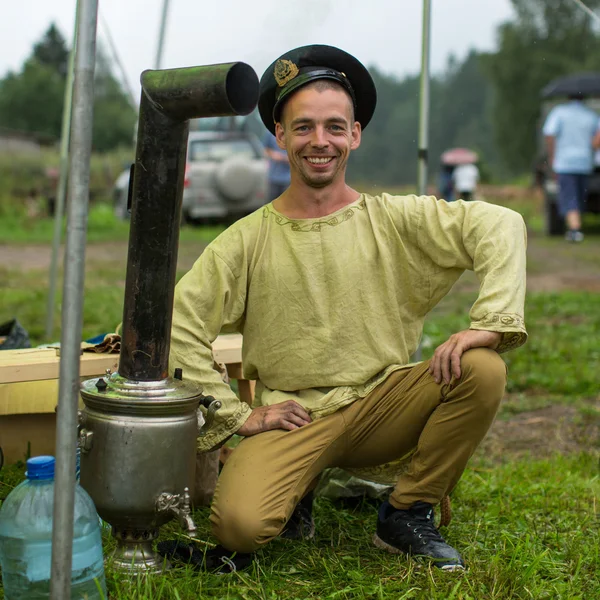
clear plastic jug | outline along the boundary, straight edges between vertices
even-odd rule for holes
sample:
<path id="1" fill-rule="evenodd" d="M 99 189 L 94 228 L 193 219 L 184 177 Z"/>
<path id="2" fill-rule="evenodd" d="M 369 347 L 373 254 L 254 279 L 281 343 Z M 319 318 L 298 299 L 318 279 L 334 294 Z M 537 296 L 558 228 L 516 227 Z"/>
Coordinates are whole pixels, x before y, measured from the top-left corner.
<path id="1" fill-rule="evenodd" d="M 50 598 L 50 585 L 55 458 L 50 456 L 40 456 L 27 460 L 27 478 L 11 492 L 0 508 L 0 558 L 5 600 L 41 600 Z M 103 563 L 102 542 L 98 516 L 93 502 L 87 492 L 77 483 L 75 489 L 74 522 L 71 585 L 71 600 L 103 600 L 107 598 Z"/>

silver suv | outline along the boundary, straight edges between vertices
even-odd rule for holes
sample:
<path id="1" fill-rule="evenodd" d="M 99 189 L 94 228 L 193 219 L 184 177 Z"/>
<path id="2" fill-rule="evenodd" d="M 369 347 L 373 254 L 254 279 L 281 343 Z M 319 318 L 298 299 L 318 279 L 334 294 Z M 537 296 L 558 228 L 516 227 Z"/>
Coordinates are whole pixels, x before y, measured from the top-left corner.
<path id="1" fill-rule="evenodd" d="M 229 223 L 256 210 L 268 201 L 268 161 L 265 155 L 263 146 L 256 134 L 246 131 L 190 131 L 188 141 L 182 208 L 182 219 L 186 222 L 194 223 L 217 222 Z M 115 184 L 114 194 L 115 202 L 115 214 L 120 218 L 128 218 L 127 201 L 129 182 L 129 170 L 120 175 Z"/>
<path id="2" fill-rule="evenodd" d="M 186 221 L 194 222 L 207 219 L 231 222 L 254 211 L 266 203 L 268 199 L 268 163 L 262 143 L 255 135 L 248 132 L 232 131 L 223 132 L 193 131 L 189 135 L 182 207 L 183 217 Z"/>

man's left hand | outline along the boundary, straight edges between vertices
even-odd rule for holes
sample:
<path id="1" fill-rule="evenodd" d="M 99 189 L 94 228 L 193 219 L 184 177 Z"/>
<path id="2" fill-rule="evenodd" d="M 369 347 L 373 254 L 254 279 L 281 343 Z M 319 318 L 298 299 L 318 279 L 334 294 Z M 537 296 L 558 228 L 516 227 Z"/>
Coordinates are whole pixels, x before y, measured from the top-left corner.
<path id="1" fill-rule="evenodd" d="M 429 371 L 436 383 L 443 383 L 448 384 L 453 376 L 458 380 L 461 375 L 460 358 L 464 352 L 472 348 L 485 347 L 492 349 L 496 349 L 501 341 L 502 334 L 498 332 L 469 329 L 454 334 L 445 342 L 436 348 L 430 363 Z"/>

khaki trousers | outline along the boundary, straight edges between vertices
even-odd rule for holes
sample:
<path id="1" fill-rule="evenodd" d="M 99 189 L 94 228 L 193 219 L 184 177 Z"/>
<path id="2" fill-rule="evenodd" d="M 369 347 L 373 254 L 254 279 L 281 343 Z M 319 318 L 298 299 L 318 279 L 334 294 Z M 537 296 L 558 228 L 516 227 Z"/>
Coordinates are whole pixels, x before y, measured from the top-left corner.
<path id="1" fill-rule="evenodd" d="M 494 350 L 480 348 L 467 351 L 461 358 L 462 377 L 447 384 L 436 384 L 428 371 L 429 361 L 393 373 L 366 397 L 336 412 L 293 431 L 273 430 L 243 439 L 224 465 L 217 484 L 210 518 L 215 536 L 224 547 L 232 551 L 252 552 L 280 533 L 299 500 L 311 489 L 311 484 L 324 469 L 331 467 L 372 467 L 397 459 L 413 451 L 407 471 L 401 475 L 390 497 L 391 504 L 398 508 L 407 508 L 419 500 L 436 504 L 453 489 L 461 476 L 469 459 L 491 425 L 504 392 L 506 381 L 506 365 Z"/>

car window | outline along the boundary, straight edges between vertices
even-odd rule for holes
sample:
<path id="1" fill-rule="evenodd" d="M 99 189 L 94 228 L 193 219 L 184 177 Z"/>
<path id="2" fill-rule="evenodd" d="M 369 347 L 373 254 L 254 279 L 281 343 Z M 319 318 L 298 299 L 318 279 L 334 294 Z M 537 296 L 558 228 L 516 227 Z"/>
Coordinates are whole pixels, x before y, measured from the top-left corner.
<path id="1" fill-rule="evenodd" d="M 188 161 L 192 162 L 207 161 L 221 161 L 232 156 L 238 156 L 252 159 L 257 158 L 257 153 L 254 147 L 248 140 L 242 139 L 234 140 L 196 140 L 190 142 L 188 153 Z"/>

